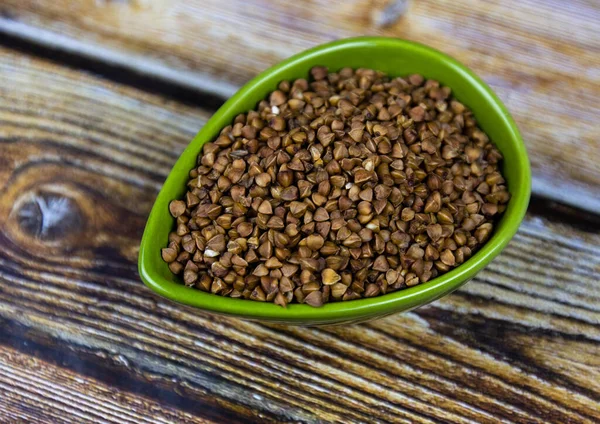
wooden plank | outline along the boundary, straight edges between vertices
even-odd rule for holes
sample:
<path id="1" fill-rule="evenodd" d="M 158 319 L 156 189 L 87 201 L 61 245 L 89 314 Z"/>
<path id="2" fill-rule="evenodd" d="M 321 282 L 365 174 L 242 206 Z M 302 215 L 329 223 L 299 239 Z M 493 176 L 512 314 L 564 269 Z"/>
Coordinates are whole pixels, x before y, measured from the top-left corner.
<path id="1" fill-rule="evenodd" d="M 242 84 L 260 71 L 290 55 L 317 44 L 339 38 L 367 34 L 395 36 L 422 42 L 453 55 L 468 65 L 496 90 L 516 119 L 526 141 L 534 172 L 533 187 L 535 193 L 593 211 L 600 210 L 600 146 L 597 142 L 600 86 L 600 40 L 597 36 L 597 23 L 600 19 L 600 3 L 587 1 L 529 0 L 516 2 L 463 0 L 412 1 L 404 17 L 383 28 L 376 25 L 389 2 L 356 0 L 341 3 L 322 0 L 308 2 L 281 0 L 272 2 L 235 0 L 229 1 L 176 0 L 167 2 L 72 0 L 41 2 L 33 0 L 4 0 L 1 8 L 0 31 L 122 65 L 181 84 L 229 96 Z"/>
<path id="2" fill-rule="evenodd" d="M 366 325 L 324 329 L 300 329 L 263 325 L 210 316 L 154 298 L 133 278 L 108 277 L 97 271 L 68 269 L 72 277 L 64 277 L 64 266 L 40 263 L 39 259 L 20 254 L 15 262 L 3 261 L 0 316 L 53 336 L 56 346 L 65 345 L 76 351 L 110 352 L 112 360 L 121 365 L 121 372 L 152 374 L 154 381 L 175 380 L 186 388 L 188 397 L 214 388 L 217 376 L 231 384 L 239 383 L 261 401 L 260 407 L 278 400 L 298 409 L 308 404 L 319 418 L 364 420 L 379 410 L 376 418 L 425 422 L 433 418 L 456 422 L 495 422 L 500 419 L 535 422 L 592 422 L 597 416 L 599 338 L 597 298 L 578 294 L 593 291 L 595 278 L 586 268 L 566 277 L 559 272 L 573 257 L 554 264 L 558 271 L 547 279 L 538 268 L 547 267 L 542 260 L 533 266 L 529 263 L 536 255 L 527 256 L 513 245 L 506 254 L 524 258 L 523 262 L 496 263 L 457 294 L 411 314 L 400 315 Z M 524 248 L 529 251 L 537 244 L 543 251 L 557 244 L 569 251 L 577 241 L 582 262 L 596 251 L 597 237 L 584 242 L 580 233 L 565 237 L 554 227 L 540 229 L 538 220 L 527 220 Z M 213 394 L 245 401 L 224 383 Z M 19 264 L 30 269 L 25 277 L 19 273 Z M 589 263 L 592 273 L 599 267 L 597 261 Z M 562 255 L 559 247 L 551 261 Z"/>
<path id="3" fill-rule="evenodd" d="M 275 416 L 245 408 L 243 405 L 224 402 L 224 398 L 212 393 L 223 389 L 223 384 L 219 384 L 219 377 L 215 376 L 208 390 L 197 391 L 191 396 L 185 382 L 168 373 L 152 372 L 145 368 L 145 364 L 131 366 L 127 358 L 111 349 L 90 349 L 88 345 L 67 344 L 45 332 L 0 318 L 3 331 L 0 335 L 1 349 L 13 349 L 39 363 L 43 363 L 45 368 L 60 368 L 59 374 L 73 374 L 78 383 L 85 382 L 96 385 L 109 387 L 117 399 L 122 392 L 124 397 L 161 405 L 163 411 L 172 411 L 184 417 L 190 417 L 201 422 L 235 423 L 262 422 L 275 422 Z M 102 393 L 89 389 L 90 397 L 96 397 L 101 401 Z M 7 385 L 11 385 L 11 378 L 0 379 Z M 34 409 L 29 413 L 41 415 L 41 411 Z M 45 378 L 50 382 L 54 379 L 49 373 Z M 67 384 L 64 389 L 68 392 L 73 385 Z M 53 400 L 60 401 L 63 397 L 62 393 Z M 16 410 L 26 405 L 17 405 Z M 158 407 L 157 412 L 162 413 Z M 175 420 L 168 422 L 180 422 Z M 27 369 L 24 364 L 22 368 Z M 69 416 L 64 417 L 69 420 Z"/>
<path id="4" fill-rule="evenodd" d="M 0 244 L 8 249 L 0 267 L 4 269 L 4 262 L 21 249 L 17 246 L 26 239 L 32 241 L 45 258 L 58 265 L 71 275 L 67 268 L 93 271 L 117 281 L 120 275 L 135 276 L 139 241 L 147 215 L 158 190 L 170 168 L 188 141 L 205 121 L 208 114 L 203 109 L 186 106 L 81 73 L 32 59 L 7 50 L 0 50 L 0 150 Z M 216 422 L 249 422 L 257 419 L 254 409 L 219 398 L 215 400 L 207 390 L 194 396 L 195 414 L 202 416 L 216 416 Z M 219 377 L 213 377 L 205 387 L 215 385 L 221 391 L 239 391 L 235 384 L 218 384 Z M 4 293 L 8 279 L 0 281 L 0 292 Z M 139 285 L 139 279 L 125 279 L 125 283 Z M 55 279 L 50 275 L 45 275 L 43 285 Z M 275 402 L 271 408 L 277 411 L 282 407 Z M 270 415 L 265 411 L 262 418 L 267 419 Z M 86 285 L 84 276 L 79 281 Z M 226 412 L 215 414 L 220 409 Z"/>
<path id="5" fill-rule="evenodd" d="M 56 423 L 69 423 L 76 419 L 78 423 L 104 424 L 106 423 L 125 424 L 207 423 L 212 422 L 196 417 L 189 413 L 178 411 L 141 396 L 121 391 L 117 395 L 112 387 L 98 380 L 83 377 L 78 373 L 50 364 L 35 357 L 10 348 L 0 347 L 0 420 L 5 423 L 39 422 L 40 418 Z"/>
<path id="6" fill-rule="evenodd" d="M 139 281 L 135 266 L 144 220 L 163 178 L 189 138 L 206 118 L 207 112 L 37 59 L 0 49 L 0 150 L 0 317 L 4 331 L 0 344 L 15 348 L 14 337 L 32 341 L 15 346 L 20 352 L 37 357 L 31 346 L 36 343 L 59 357 L 70 351 L 66 369 L 133 392 L 177 410 L 177 403 L 162 394 L 174 392 L 202 419 L 215 420 L 228 414 L 228 422 L 286 421 L 475 422 L 559 422 L 590 423 L 598 421 L 600 330 L 600 301 L 596 288 L 600 264 L 600 235 L 530 215 L 507 250 L 474 280 L 455 294 L 417 311 L 362 325 L 312 329 L 259 324 L 210 315 L 158 298 Z M 28 405 L 14 400 L 9 410 L 11 414 L 36 414 Z M 81 409 L 83 401 L 56 394 L 56 400 Z M 161 393 L 149 392 L 128 380 L 159 387 Z M 117 374 L 125 381 L 110 383 Z M 10 375 L 3 382 L 10 388 Z"/>

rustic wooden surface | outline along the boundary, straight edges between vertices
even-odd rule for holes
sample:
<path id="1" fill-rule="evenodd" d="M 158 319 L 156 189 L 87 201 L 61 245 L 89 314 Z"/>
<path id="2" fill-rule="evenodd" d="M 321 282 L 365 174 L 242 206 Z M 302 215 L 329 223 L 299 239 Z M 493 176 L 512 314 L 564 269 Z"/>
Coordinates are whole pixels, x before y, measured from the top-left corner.
<path id="1" fill-rule="evenodd" d="M 600 210 L 600 145 L 597 141 L 600 91 L 600 3 L 587 0 L 536 0 L 514 1 L 492 0 L 413 0 L 402 18 L 385 27 L 378 26 L 389 0 L 314 1 L 208 0 L 53 0 L 4 0 L 0 6 L 0 28 L 43 43 L 54 44 L 107 61 L 114 62 L 182 84 L 228 96 L 258 72 L 299 51 L 333 39 L 366 34 L 395 36 L 422 42 L 448 53 L 465 63 L 490 84 L 503 100 L 516 119 L 528 147 L 534 172 L 534 192 L 589 210 Z"/>
<path id="2" fill-rule="evenodd" d="M 126 424 L 142 424 L 179 422 L 184 423 L 198 423 L 213 422 L 195 417 L 192 414 L 168 407 L 146 397 L 126 392 L 115 393 L 113 387 L 99 380 L 83 376 L 79 373 L 58 366 L 13 348 L 2 346 L 0 350 L 0 388 L 3 394 L 0 400 L 2 422 L 33 422 L 43 417 L 54 423 L 91 422 L 97 423 L 106 422 L 116 422 Z"/>
<path id="3" fill-rule="evenodd" d="M 0 422 L 102 423 L 231 422 L 324 422 L 591 423 L 600 422 L 600 217 L 545 200 L 543 189 L 534 197 L 528 216 L 510 246 L 473 281 L 454 294 L 418 310 L 361 325 L 311 329 L 259 324 L 204 314 L 155 296 L 140 282 L 136 269 L 139 239 L 155 195 L 181 150 L 214 110 L 214 102 L 201 95 L 189 97 L 131 73 L 128 78 L 99 62 L 75 60 L 29 42 L 15 42 L 14 33 L 0 50 Z M 218 9 L 208 1 L 203 15 L 191 6 L 183 28 L 161 12 L 169 2 L 72 2 L 64 10 L 43 2 L 5 0 L 0 6 L 4 19 L 17 19 L 118 50 L 134 50 L 170 68 L 212 73 L 215 83 L 238 84 L 270 62 L 321 40 L 368 30 L 370 16 L 356 10 L 369 2 L 348 2 L 336 20 L 321 16 L 311 23 L 307 3 L 296 2 L 295 42 L 289 40 L 274 17 L 267 27 L 257 24 L 261 8 Z M 557 39 L 539 45 L 566 58 L 558 71 L 550 66 L 520 83 L 513 70 L 492 57 L 507 58 L 483 49 L 468 22 L 456 29 L 456 14 L 475 15 L 468 9 L 498 11 L 504 6 L 463 2 L 445 3 L 446 15 L 428 17 L 432 3 L 416 1 L 403 21 L 385 30 L 428 42 L 427 28 L 439 28 L 428 44 L 441 43 L 442 23 L 456 32 L 457 44 L 444 49 L 467 62 L 472 50 L 480 55 L 470 63 L 490 81 L 507 78 L 499 87 L 513 113 L 531 113 L 520 123 L 539 164 L 547 170 L 583 158 L 574 148 L 582 146 L 587 162 L 560 175 L 563 186 L 589 185 L 586 193 L 597 193 L 598 146 L 592 138 L 594 101 L 594 68 L 574 79 L 574 68 L 595 59 L 582 51 L 597 48 L 589 19 L 598 13 L 593 3 L 571 3 L 585 16 L 570 33 L 546 31 L 539 36 Z M 240 49 L 230 75 L 222 72 L 225 60 L 237 47 L 210 54 L 224 27 L 215 24 L 214 39 L 191 30 L 199 18 L 236 22 L 241 13 L 249 16 L 239 27 L 272 40 L 260 47 Z M 542 30 L 540 18 L 549 13 L 545 2 L 514 38 Z M 571 93 L 558 114 L 548 104 L 567 92 L 570 86 L 581 90 L 583 98 Z M 556 142 L 569 147 L 554 159 L 540 147 Z M 194 41 L 189 49 L 174 50 L 166 35 Z M 133 15 L 156 23 L 157 38 L 148 28 L 131 21 Z M 537 4 L 521 2 L 508 11 L 518 23 L 523 9 Z M 555 19 L 573 19 L 576 14 L 558 4 Z M 554 120 L 558 127 L 552 131 L 531 120 Z M 567 129 L 563 113 L 577 119 L 578 129 Z M 498 29 L 488 34 L 488 42 L 511 35 Z M 521 44 L 506 44 L 526 63 Z M 556 40 L 582 47 L 570 52 Z M 506 18 L 488 23 L 502 28 Z M 530 75 L 531 63 L 518 74 Z M 533 112 L 541 103 L 546 108 L 538 114 Z"/>

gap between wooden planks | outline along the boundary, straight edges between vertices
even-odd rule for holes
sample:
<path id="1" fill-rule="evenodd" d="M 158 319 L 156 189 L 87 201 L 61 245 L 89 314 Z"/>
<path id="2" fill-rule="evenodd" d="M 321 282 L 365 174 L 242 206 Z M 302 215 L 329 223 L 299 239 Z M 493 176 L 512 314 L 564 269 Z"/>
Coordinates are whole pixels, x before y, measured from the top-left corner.
<path id="1" fill-rule="evenodd" d="M 596 35 L 595 24 L 600 18 L 600 5 L 579 0 L 570 2 L 533 0 L 510 3 L 500 1 L 478 2 L 474 0 L 446 1 L 414 0 L 402 19 L 385 29 L 376 27 L 376 18 L 388 3 L 382 0 L 371 1 L 353 0 L 343 3 L 320 0 L 313 2 L 273 1 L 173 1 L 169 2 L 70 0 L 38 3 L 33 0 L 5 0 L 0 8 L 6 17 L 0 19 L 0 31 L 46 45 L 119 65 L 181 85 L 228 97 L 242 84 L 265 68 L 296 52 L 332 39 L 365 34 L 396 36 L 422 42 L 449 53 L 470 66 L 490 84 L 505 102 L 518 123 L 529 150 L 533 169 L 533 189 L 536 194 L 594 212 L 600 209 L 600 144 L 595 141 L 600 129 L 597 118 L 600 108 L 596 100 L 600 94 L 600 40 Z"/>
<path id="2" fill-rule="evenodd" d="M 42 418 L 55 423 L 71 423 L 75 420 L 79 423 L 102 424 L 137 424 L 204 423 L 217 422 L 194 417 L 191 413 L 183 412 L 139 395 L 122 391 L 116 396 L 113 387 L 98 380 L 83 376 L 79 373 L 66 369 L 10 347 L 0 345 L 0 421 L 7 424 L 12 423 L 37 422 Z"/>
<path id="3" fill-rule="evenodd" d="M 599 420 L 596 400 L 599 396 L 600 312 L 596 287 L 600 264 L 600 236 L 530 214 L 505 252 L 464 289 L 423 309 L 363 325 L 316 329 L 288 328 L 212 316 L 159 299 L 139 282 L 135 264 L 140 235 L 153 200 L 173 161 L 211 112 L 166 99 L 9 50 L 0 50 L 0 147 L 0 314 L 4 334 L 0 346 L 13 345 L 15 339 L 35 343 L 45 352 L 31 353 L 25 344 L 18 345 L 24 355 L 44 356 L 53 351 L 71 352 L 71 359 L 56 372 L 92 373 L 95 368 L 108 367 L 115 370 L 92 378 L 163 404 L 213 420 L 207 411 L 228 415 L 234 421 L 299 420 L 429 422 L 593 422 Z M 52 394 L 52 401 L 84 409 L 75 384 Z M 11 397 L 9 410 L 24 413 L 31 410 L 17 397 Z M 0 381 L 15 392 L 13 378 L 7 374 Z M 147 393 L 147 385 L 157 386 L 163 391 Z M 108 380 L 118 374 L 131 383 Z M 177 400 L 163 397 L 169 391 L 179 394 Z M 51 393 L 40 389 L 36 395 L 47 399 Z M 54 378 L 48 374 L 42 387 L 48 387 Z"/>

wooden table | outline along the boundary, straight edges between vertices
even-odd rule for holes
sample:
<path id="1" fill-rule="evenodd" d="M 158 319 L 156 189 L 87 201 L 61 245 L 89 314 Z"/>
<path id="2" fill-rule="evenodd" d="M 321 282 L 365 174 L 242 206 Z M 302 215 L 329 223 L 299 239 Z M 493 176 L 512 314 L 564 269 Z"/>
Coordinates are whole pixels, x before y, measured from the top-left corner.
<path id="1" fill-rule="evenodd" d="M 518 2 L 462 0 L 414 0 L 400 17 L 401 8 L 382 0 L 325 1 L 103 0 L 2 0 L 0 14 L 0 423 L 331 422 L 451 422 L 596 423 L 600 421 L 600 278 L 600 102 L 600 3 L 589 0 L 522 0 Z M 324 41 L 360 34 L 383 34 L 416 40 L 448 52 L 474 69 L 498 92 L 519 124 L 531 156 L 534 193 L 528 215 L 508 249 L 472 282 L 448 297 L 415 311 L 364 324 L 323 328 L 302 328 L 260 324 L 209 315 L 157 297 L 140 282 L 136 269 L 139 242 L 152 201 L 181 150 L 223 100 L 256 73 L 287 56 Z"/>

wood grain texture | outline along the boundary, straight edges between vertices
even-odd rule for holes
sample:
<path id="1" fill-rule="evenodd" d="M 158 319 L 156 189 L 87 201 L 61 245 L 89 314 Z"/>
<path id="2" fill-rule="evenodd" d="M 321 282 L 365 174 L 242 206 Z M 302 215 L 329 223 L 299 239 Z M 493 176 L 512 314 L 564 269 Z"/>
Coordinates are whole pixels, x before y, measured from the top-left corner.
<path id="1" fill-rule="evenodd" d="M 222 422 L 317 422 L 592 423 L 600 421 L 600 395 L 600 296 L 596 293 L 600 271 L 600 235 L 529 215 L 505 252 L 462 290 L 420 310 L 361 325 L 311 329 L 259 324 L 210 315 L 158 298 L 139 281 L 135 265 L 143 225 L 157 191 L 175 158 L 206 117 L 207 112 L 7 50 L 0 50 L 0 281 L 0 362 L 8 371 L 0 375 L 0 387 L 12 395 L 2 397 L 2 408 L 12 417 L 56 413 L 61 408 L 107 414 L 108 410 L 88 410 L 85 402 L 104 399 L 109 385 L 123 397 L 113 411 L 128 407 L 138 395 L 173 422 L 189 413 L 194 419 Z M 60 376 L 77 375 L 97 386 L 88 390 Z M 28 373 L 25 358 L 37 361 L 36 373 Z M 37 388 L 28 388 L 35 377 Z"/>
<path id="2" fill-rule="evenodd" d="M 35 357 L 10 348 L 0 347 L 0 421 L 6 424 L 31 422 L 66 423 L 74 422 L 96 424 L 163 424 L 175 422 L 182 423 L 205 423 L 212 422 L 195 417 L 191 414 L 162 406 L 158 402 L 122 391 L 116 393 L 112 387 L 97 380 L 83 377 L 78 373 L 50 364 Z"/>
<path id="3" fill-rule="evenodd" d="M 600 3 L 583 0 L 565 1 L 526 0 L 517 2 L 464 0 L 413 0 L 403 17 L 385 28 L 377 27 L 389 2 L 382 0 L 352 0 L 341 3 L 321 0 L 307 2 L 283 0 L 269 2 L 233 0 L 227 2 L 211 0 L 142 1 L 59 0 L 47 3 L 36 0 L 3 0 L 0 10 L 6 17 L 0 21 L 0 30 L 104 60 L 118 63 L 183 84 L 229 96 L 236 88 L 267 67 L 295 53 L 320 43 L 339 38 L 367 34 L 395 36 L 422 42 L 451 54 L 475 70 L 501 97 L 517 121 L 528 147 L 534 172 L 533 187 L 536 193 L 594 211 L 600 209 L 600 146 L 597 142 L 600 88 L 600 39 L 598 35 Z"/>

